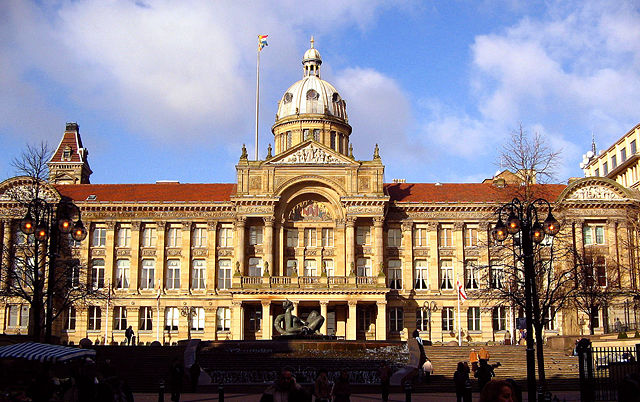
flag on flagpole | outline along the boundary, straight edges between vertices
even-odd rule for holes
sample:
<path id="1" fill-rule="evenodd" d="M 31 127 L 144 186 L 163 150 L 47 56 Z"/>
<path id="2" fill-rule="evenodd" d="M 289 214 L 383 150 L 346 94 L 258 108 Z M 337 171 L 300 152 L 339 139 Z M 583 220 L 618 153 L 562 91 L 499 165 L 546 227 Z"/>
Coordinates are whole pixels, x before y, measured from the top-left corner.
<path id="1" fill-rule="evenodd" d="M 463 287 L 460 283 L 461 282 L 457 281 L 458 292 L 461 299 L 463 300 L 467 300 L 467 296 L 465 291 Z"/>
<path id="2" fill-rule="evenodd" d="M 265 46 L 269 46 L 268 45 L 266 38 L 269 36 L 267 35 L 258 35 L 259 45 L 258 51 L 261 51 Z"/>

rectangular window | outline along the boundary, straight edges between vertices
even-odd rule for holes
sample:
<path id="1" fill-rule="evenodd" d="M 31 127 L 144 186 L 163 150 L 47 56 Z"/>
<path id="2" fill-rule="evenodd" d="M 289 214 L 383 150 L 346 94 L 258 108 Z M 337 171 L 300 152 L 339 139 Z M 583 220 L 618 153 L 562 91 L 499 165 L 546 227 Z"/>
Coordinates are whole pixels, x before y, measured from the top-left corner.
<path id="1" fill-rule="evenodd" d="M 333 247 L 334 245 L 334 233 L 332 228 L 322 228 L 322 246 L 325 247 Z"/>
<path id="2" fill-rule="evenodd" d="M 492 314 L 493 328 L 494 331 L 502 331 L 506 330 L 506 318 L 507 316 L 505 307 L 499 306 L 493 308 Z"/>
<path id="3" fill-rule="evenodd" d="M 594 245 L 592 244 L 601 245 L 605 245 L 605 229 L 604 224 L 586 224 L 583 228 L 583 239 L 584 245 Z"/>
<path id="4" fill-rule="evenodd" d="M 140 289 L 153 289 L 155 286 L 155 261 L 151 259 L 143 259 L 142 262 Z"/>
<path id="5" fill-rule="evenodd" d="M 594 172 L 594 176 L 598 177 L 599 175 L 600 177 L 599 168 L 596 168 Z"/>
<path id="6" fill-rule="evenodd" d="M 231 318 L 230 309 L 227 307 L 220 307 L 217 309 L 216 320 L 217 331 L 229 331 L 230 329 Z"/>
<path id="7" fill-rule="evenodd" d="M 633 155 L 637 152 L 636 141 L 635 139 L 631 141 L 630 146 L 631 155 Z"/>
<path id="8" fill-rule="evenodd" d="M 617 167 L 617 157 L 616 155 L 612 155 L 611 158 L 611 168 L 614 169 Z"/>
<path id="9" fill-rule="evenodd" d="M 139 314 L 139 331 L 151 331 L 153 328 L 153 308 L 148 306 L 140 307 Z"/>
<path id="10" fill-rule="evenodd" d="M 288 149 L 292 147 L 292 135 L 291 131 L 287 131 L 286 134 L 286 148 Z"/>
<path id="11" fill-rule="evenodd" d="M 591 309 L 591 314 L 590 314 L 592 322 L 593 328 L 599 328 L 600 326 L 599 311 L 599 307 L 597 306 L 593 306 Z"/>
<path id="12" fill-rule="evenodd" d="M 145 224 L 142 235 L 142 246 L 145 247 L 156 247 L 156 241 L 157 237 L 156 232 L 156 228 L 154 227 L 146 226 Z"/>
<path id="13" fill-rule="evenodd" d="M 91 245 L 94 247 L 104 247 L 106 244 L 106 234 L 107 228 L 97 227 L 93 229 L 92 241 Z"/>
<path id="14" fill-rule="evenodd" d="M 315 260 L 304 260 L 304 276 L 313 276 L 313 277 L 317 276 L 317 261 Z"/>
<path id="15" fill-rule="evenodd" d="M 478 273 L 479 275 L 477 264 L 477 260 L 465 260 L 465 289 L 479 289 Z"/>
<path id="16" fill-rule="evenodd" d="M 427 228 L 425 227 L 416 227 L 413 232 L 414 244 L 415 247 L 426 247 L 427 245 Z"/>
<path id="17" fill-rule="evenodd" d="M 426 290 L 428 289 L 428 265 L 426 260 L 415 260 L 415 274 L 416 280 L 415 285 L 415 289 Z"/>
<path id="18" fill-rule="evenodd" d="M 621 162 L 625 162 L 627 158 L 626 147 L 623 147 L 620 152 L 621 154 Z"/>
<path id="19" fill-rule="evenodd" d="M 88 310 L 88 317 L 87 330 L 101 330 L 101 308 L 97 306 L 90 306 Z"/>
<path id="20" fill-rule="evenodd" d="M 127 248 L 130 247 L 131 233 L 131 228 L 129 227 L 120 227 L 118 230 L 117 243 L 117 247 Z"/>
<path id="21" fill-rule="evenodd" d="M 369 245 L 371 244 L 370 233 L 370 227 L 359 226 L 358 228 L 357 226 L 357 240 L 356 238 L 357 245 Z"/>
<path id="22" fill-rule="evenodd" d="M 452 236 L 453 232 L 453 228 L 449 226 L 442 226 L 440 227 L 439 236 L 439 246 L 442 247 L 452 247 L 453 245 L 453 240 Z"/>
<path id="23" fill-rule="evenodd" d="M 400 228 L 390 228 L 387 233 L 387 247 L 398 248 L 402 246 L 402 232 Z"/>
<path id="24" fill-rule="evenodd" d="M 193 230 L 192 241 L 192 247 L 200 248 L 204 248 L 208 246 L 207 243 L 207 228 L 205 227 L 197 227 Z"/>
<path id="25" fill-rule="evenodd" d="M 453 331 L 454 329 L 454 311 L 453 307 L 443 307 L 442 310 L 442 331 Z"/>
<path id="26" fill-rule="evenodd" d="M 362 276 L 360 277 L 368 276 L 372 276 L 371 261 L 369 258 L 358 258 L 357 261 L 357 276 Z"/>
<path id="27" fill-rule="evenodd" d="M 165 331 L 177 331 L 179 326 L 179 317 L 180 313 L 177 307 L 166 307 L 165 310 Z"/>
<path id="28" fill-rule="evenodd" d="M 253 258 L 249 258 L 249 276 L 255 277 L 259 277 L 262 276 L 262 260 L 261 258 L 251 257 Z"/>
<path id="29" fill-rule="evenodd" d="M 116 289 L 128 289 L 130 282 L 130 261 L 127 259 L 118 259 L 116 262 Z"/>
<path id="30" fill-rule="evenodd" d="M 17 327 L 18 327 L 19 322 L 20 310 L 20 305 L 10 305 L 7 307 L 9 316 L 8 323 L 8 327 L 12 328 Z"/>
<path id="31" fill-rule="evenodd" d="M 325 260 L 323 261 L 326 273 L 327 276 L 330 277 L 335 276 L 335 272 L 334 261 L 332 260 Z"/>
<path id="32" fill-rule="evenodd" d="M 119 330 L 123 331 L 126 330 L 127 326 L 127 312 L 126 307 L 119 306 L 115 306 L 117 307 L 114 307 L 114 317 L 113 315 L 114 323 L 114 330 Z"/>
<path id="33" fill-rule="evenodd" d="M 391 332 L 400 332 L 404 330 L 404 326 L 403 307 L 392 307 L 389 311 L 389 328 Z"/>
<path id="34" fill-rule="evenodd" d="M 286 230 L 287 236 L 287 247 L 297 247 L 298 245 L 298 231 L 295 229 L 288 229 Z"/>
<path id="35" fill-rule="evenodd" d="M 451 260 L 440 260 L 440 265 L 441 285 L 440 288 L 443 289 L 453 289 L 453 264 Z"/>
<path id="36" fill-rule="evenodd" d="M 371 308 L 363 307 L 357 308 L 357 315 L 356 313 L 358 319 L 357 324 L 357 329 L 360 331 L 368 331 L 371 329 L 371 325 L 373 321 L 373 313 Z"/>
<path id="37" fill-rule="evenodd" d="M 464 233 L 465 237 L 465 247 L 474 247 L 478 246 L 478 231 L 477 227 L 467 226 Z"/>
<path id="38" fill-rule="evenodd" d="M 78 248 L 81 247 L 82 243 L 82 241 L 77 241 L 72 237 L 72 233 L 69 233 L 67 236 L 67 241 L 70 247 L 74 248 Z M 33 235 L 28 236 L 32 238 L 33 238 Z M 25 236 L 24 233 L 23 236 Z"/>
<path id="39" fill-rule="evenodd" d="M 318 129 L 313 129 L 313 139 L 314 141 L 319 142 L 320 140 L 319 138 L 320 134 L 320 130 Z"/>
<path id="40" fill-rule="evenodd" d="M 288 260 L 287 259 L 287 264 L 286 269 L 287 269 L 286 273 L 288 277 L 297 276 L 297 261 L 292 259 Z"/>
<path id="41" fill-rule="evenodd" d="M 20 313 L 20 317 L 19 326 L 22 328 L 27 328 L 29 324 L 29 309 L 30 309 L 29 305 L 25 305 L 27 304 L 21 306 Z"/>
<path id="42" fill-rule="evenodd" d="M 251 331 L 260 331 L 262 322 L 262 312 L 260 308 L 254 308 L 248 307 L 246 313 L 248 320 L 248 329 Z"/>
<path id="43" fill-rule="evenodd" d="M 67 310 L 64 325 L 64 329 L 68 331 L 72 331 L 76 329 L 76 309 L 73 307 L 69 307 Z"/>
<path id="44" fill-rule="evenodd" d="M 490 269 L 490 284 L 492 289 L 502 289 L 503 285 L 504 277 L 504 267 L 492 261 Z"/>
<path id="45" fill-rule="evenodd" d="M 336 133 L 335 131 L 331 131 L 330 136 L 330 145 L 331 149 L 336 150 Z"/>
<path id="46" fill-rule="evenodd" d="M 204 259 L 194 259 L 192 262 L 192 289 L 205 289 L 206 283 L 205 277 L 206 273 L 206 263 Z"/>
<path id="47" fill-rule="evenodd" d="M 606 263 L 605 256 L 596 256 L 594 266 L 594 275 L 597 281 L 598 286 L 606 287 L 607 285 Z"/>
<path id="48" fill-rule="evenodd" d="M 304 246 L 307 247 L 316 247 L 317 245 L 317 232 L 315 228 L 305 228 L 304 231 Z"/>
<path id="49" fill-rule="evenodd" d="M 167 247 L 169 247 L 174 248 L 181 247 L 181 229 L 178 227 L 170 227 L 167 231 Z"/>
<path id="50" fill-rule="evenodd" d="M 69 265 L 67 272 L 66 271 L 67 277 L 67 286 L 71 288 L 75 288 L 79 286 L 80 282 L 80 266 L 75 264 L 70 266 Z"/>
<path id="51" fill-rule="evenodd" d="M 232 273 L 231 260 L 223 259 L 224 260 L 219 260 L 218 265 L 218 289 L 231 289 L 231 281 Z"/>
<path id="52" fill-rule="evenodd" d="M 468 332 L 469 331 L 480 331 L 480 325 L 481 321 L 480 316 L 480 308 L 478 307 L 470 307 L 467 311 Z"/>
<path id="53" fill-rule="evenodd" d="M 167 289 L 180 289 L 180 278 L 181 264 L 180 260 L 176 259 L 167 260 Z"/>
<path id="54" fill-rule="evenodd" d="M 223 247 L 233 247 L 233 228 L 231 227 L 222 227 L 219 232 L 218 242 L 218 246 Z"/>
<path id="55" fill-rule="evenodd" d="M 104 283 L 105 263 L 103 259 L 93 259 L 91 263 L 91 284 L 94 289 L 100 289 L 104 288 Z"/>
<path id="56" fill-rule="evenodd" d="M 194 331 L 204 331 L 205 327 L 205 312 L 204 308 L 200 307 L 198 307 L 193 310 L 193 313 L 191 319 L 191 329 Z"/>
<path id="57" fill-rule="evenodd" d="M 603 174 L 606 176 L 608 173 L 609 172 L 608 167 L 608 163 L 606 162 L 604 162 L 602 166 L 603 166 Z"/>
<path id="58" fill-rule="evenodd" d="M 430 320 L 430 315 L 428 310 L 424 308 L 417 308 L 416 313 L 416 328 L 420 331 L 427 331 L 429 330 Z"/>
<path id="59" fill-rule="evenodd" d="M 548 307 L 550 308 L 545 309 L 544 316 L 544 328 L 545 330 L 552 331 L 556 329 L 555 326 L 555 317 L 554 310 L 553 306 Z"/>
<path id="60" fill-rule="evenodd" d="M 263 244 L 263 230 L 262 226 L 250 226 L 249 229 L 249 245 L 259 245 Z"/>
<path id="61" fill-rule="evenodd" d="M 400 260 L 388 260 L 388 281 L 390 289 L 402 289 L 402 269 Z"/>

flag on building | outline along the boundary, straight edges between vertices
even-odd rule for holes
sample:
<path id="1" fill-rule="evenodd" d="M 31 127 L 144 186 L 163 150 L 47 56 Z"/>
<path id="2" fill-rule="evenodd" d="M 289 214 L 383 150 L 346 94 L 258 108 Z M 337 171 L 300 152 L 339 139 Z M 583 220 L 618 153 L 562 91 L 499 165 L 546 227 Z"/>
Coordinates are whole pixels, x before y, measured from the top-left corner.
<path id="1" fill-rule="evenodd" d="M 267 35 L 258 35 L 259 43 L 259 47 L 258 51 L 261 51 L 265 46 L 269 46 L 268 45 L 266 38 L 269 36 Z"/>
<path id="2" fill-rule="evenodd" d="M 461 282 L 457 281 L 457 284 L 459 296 L 462 300 L 467 300 L 467 296 L 465 291 L 463 287 L 460 283 Z"/>

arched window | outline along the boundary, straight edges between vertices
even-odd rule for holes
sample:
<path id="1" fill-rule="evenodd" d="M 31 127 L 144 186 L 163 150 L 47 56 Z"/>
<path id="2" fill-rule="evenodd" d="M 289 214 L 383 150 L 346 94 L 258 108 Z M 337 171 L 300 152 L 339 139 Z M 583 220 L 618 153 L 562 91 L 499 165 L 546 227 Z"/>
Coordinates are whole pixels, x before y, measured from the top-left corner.
<path id="1" fill-rule="evenodd" d="M 318 107 L 319 93 L 312 89 L 307 92 L 306 97 L 307 104 L 306 105 L 306 112 L 309 113 L 319 113 L 318 111 Z"/>

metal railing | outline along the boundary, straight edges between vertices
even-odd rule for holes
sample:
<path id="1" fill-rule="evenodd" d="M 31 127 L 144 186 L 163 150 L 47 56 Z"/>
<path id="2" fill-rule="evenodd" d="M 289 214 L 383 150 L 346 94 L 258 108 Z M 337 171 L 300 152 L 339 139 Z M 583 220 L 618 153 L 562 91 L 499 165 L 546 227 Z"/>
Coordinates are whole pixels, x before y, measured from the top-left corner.
<path id="1" fill-rule="evenodd" d="M 579 355 L 579 360 L 581 399 L 585 401 L 607 401 L 618 400 L 618 391 L 622 385 L 627 375 L 633 372 L 639 372 L 638 361 L 638 356 L 640 348 L 640 343 L 633 347 L 590 347 L 586 349 L 578 351 Z"/>

